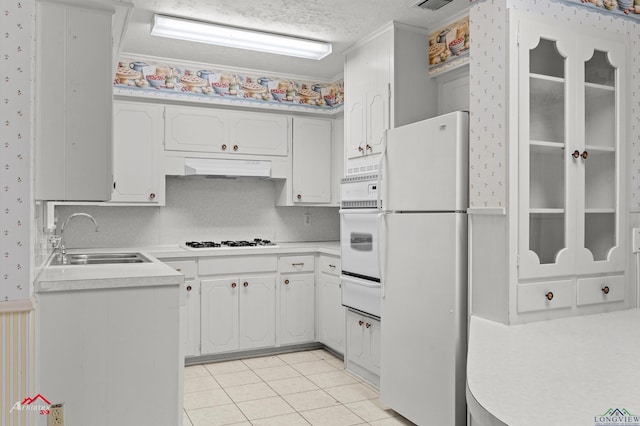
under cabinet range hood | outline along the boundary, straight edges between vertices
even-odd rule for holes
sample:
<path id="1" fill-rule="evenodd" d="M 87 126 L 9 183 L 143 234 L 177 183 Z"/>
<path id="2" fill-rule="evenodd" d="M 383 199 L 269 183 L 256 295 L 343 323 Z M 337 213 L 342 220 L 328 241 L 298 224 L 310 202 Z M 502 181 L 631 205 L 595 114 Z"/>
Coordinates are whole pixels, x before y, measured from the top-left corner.
<path id="1" fill-rule="evenodd" d="M 185 158 L 185 176 L 202 176 L 232 178 L 246 177 L 261 178 L 271 178 L 271 161 L 252 160 L 218 159 L 196 158 Z"/>

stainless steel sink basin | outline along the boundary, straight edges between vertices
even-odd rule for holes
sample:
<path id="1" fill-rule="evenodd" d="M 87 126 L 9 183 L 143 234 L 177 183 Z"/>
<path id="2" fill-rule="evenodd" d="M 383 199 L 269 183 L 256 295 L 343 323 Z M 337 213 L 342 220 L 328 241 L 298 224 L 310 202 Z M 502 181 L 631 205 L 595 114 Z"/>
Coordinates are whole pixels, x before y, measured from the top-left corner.
<path id="1" fill-rule="evenodd" d="M 103 264 L 120 264 L 143 263 L 147 263 L 151 261 L 140 253 L 91 253 L 89 254 L 68 254 L 66 257 L 66 263 L 63 263 L 59 257 L 56 257 L 52 260 L 51 265 L 80 265 Z"/>

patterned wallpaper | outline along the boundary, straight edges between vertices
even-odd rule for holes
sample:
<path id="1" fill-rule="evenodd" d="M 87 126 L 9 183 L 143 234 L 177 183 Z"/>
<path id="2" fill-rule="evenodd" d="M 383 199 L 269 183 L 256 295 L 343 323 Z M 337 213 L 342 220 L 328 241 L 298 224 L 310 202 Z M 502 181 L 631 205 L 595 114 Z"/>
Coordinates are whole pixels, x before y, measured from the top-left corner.
<path id="1" fill-rule="evenodd" d="M 489 0 L 476 3 L 472 8 L 470 14 L 471 51 L 470 64 L 470 192 L 470 208 L 506 207 L 507 173 L 506 167 L 507 153 L 507 128 L 506 124 L 507 106 L 507 57 L 506 32 L 508 28 L 506 0 Z"/>
<path id="2" fill-rule="evenodd" d="M 470 206 L 474 208 L 503 208 L 507 206 L 507 171 L 505 166 L 507 159 L 507 91 L 506 84 L 508 20 L 508 8 L 555 20 L 558 25 L 563 25 L 569 16 L 572 23 L 577 23 L 593 30 L 631 34 L 629 52 L 630 56 L 628 102 L 630 108 L 629 119 L 629 155 L 631 159 L 630 182 L 630 208 L 634 211 L 640 211 L 640 37 L 640 25 L 637 20 L 612 14 L 600 8 L 593 8 L 586 5 L 558 0 L 486 0 L 474 2 L 470 13 L 472 41 L 470 72 Z"/>
<path id="3" fill-rule="evenodd" d="M 30 298 L 31 202 L 31 93 L 32 26 L 35 0 L 4 0 L 0 9 L 0 197 L 0 302 Z"/>

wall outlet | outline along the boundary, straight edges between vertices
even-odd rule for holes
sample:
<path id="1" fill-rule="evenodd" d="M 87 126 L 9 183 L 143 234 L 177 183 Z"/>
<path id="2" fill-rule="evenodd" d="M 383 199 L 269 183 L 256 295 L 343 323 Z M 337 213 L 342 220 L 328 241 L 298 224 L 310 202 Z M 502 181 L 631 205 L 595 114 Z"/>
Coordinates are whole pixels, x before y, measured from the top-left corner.
<path id="1" fill-rule="evenodd" d="M 63 403 L 53 404 L 50 407 L 50 411 L 47 420 L 47 426 L 64 426 Z"/>
<path id="2" fill-rule="evenodd" d="M 640 253 L 640 228 L 633 228 L 632 231 L 632 252 L 635 253 Z"/>
<path id="3" fill-rule="evenodd" d="M 304 214 L 304 224 L 307 226 L 311 225 L 311 213 L 308 212 Z"/>

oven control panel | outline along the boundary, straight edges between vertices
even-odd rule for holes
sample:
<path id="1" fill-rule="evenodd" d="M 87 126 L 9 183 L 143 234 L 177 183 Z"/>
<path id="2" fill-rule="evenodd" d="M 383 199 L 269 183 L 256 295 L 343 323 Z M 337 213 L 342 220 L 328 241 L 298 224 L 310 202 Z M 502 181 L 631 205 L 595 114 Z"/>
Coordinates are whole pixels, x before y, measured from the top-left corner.
<path id="1" fill-rule="evenodd" d="M 378 173 L 373 174 L 355 175 L 346 177 L 341 180 L 341 206 L 344 208 L 376 208 L 379 198 L 379 189 L 380 183 Z"/>

